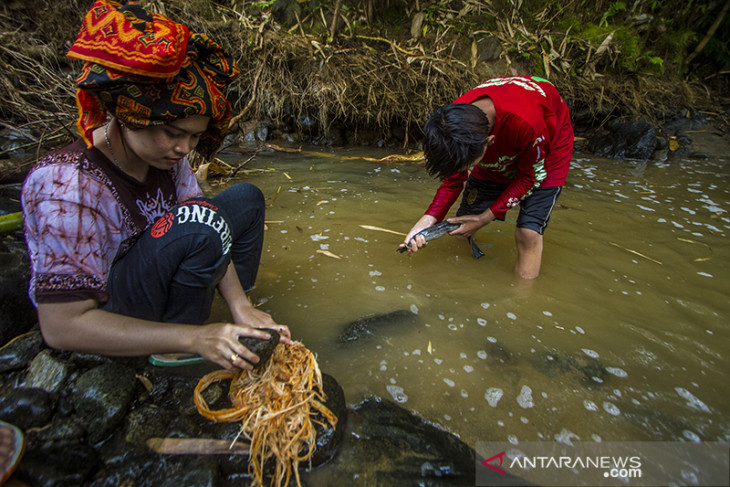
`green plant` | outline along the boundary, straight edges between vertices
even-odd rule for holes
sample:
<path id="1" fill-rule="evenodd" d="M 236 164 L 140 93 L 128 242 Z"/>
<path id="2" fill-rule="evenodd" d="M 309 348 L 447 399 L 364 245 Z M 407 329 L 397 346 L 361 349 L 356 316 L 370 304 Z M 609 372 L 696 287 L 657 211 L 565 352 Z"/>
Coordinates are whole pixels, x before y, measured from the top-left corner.
<path id="1" fill-rule="evenodd" d="M 608 18 L 612 17 L 618 13 L 626 10 L 626 5 L 624 1 L 619 1 L 612 4 L 609 8 L 603 15 L 598 25 L 601 26 L 608 26 Z"/>

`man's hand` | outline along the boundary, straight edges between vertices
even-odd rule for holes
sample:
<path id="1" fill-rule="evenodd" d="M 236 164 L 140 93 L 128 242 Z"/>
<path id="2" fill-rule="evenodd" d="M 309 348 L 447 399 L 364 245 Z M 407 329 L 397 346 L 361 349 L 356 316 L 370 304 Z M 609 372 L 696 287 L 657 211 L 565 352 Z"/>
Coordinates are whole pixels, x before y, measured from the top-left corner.
<path id="1" fill-rule="evenodd" d="M 414 237 L 417 233 L 437 223 L 436 218 L 430 215 L 424 215 L 411 229 L 405 239 L 400 245 L 401 248 L 405 247 L 406 251 L 409 256 L 416 252 L 427 245 L 426 239 L 422 236 L 415 238 Z"/>
<path id="2" fill-rule="evenodd" d="M 466 215 L 450 218 L 447 220 L 451 223 L 461 223 L 460 227 L 450 233 L 450 235 L 465 238 L 473 236 L 477 230 L 486 225 L 495 219 L 494 215 L 489 208 L 484 212 L 477 215 Z"/>

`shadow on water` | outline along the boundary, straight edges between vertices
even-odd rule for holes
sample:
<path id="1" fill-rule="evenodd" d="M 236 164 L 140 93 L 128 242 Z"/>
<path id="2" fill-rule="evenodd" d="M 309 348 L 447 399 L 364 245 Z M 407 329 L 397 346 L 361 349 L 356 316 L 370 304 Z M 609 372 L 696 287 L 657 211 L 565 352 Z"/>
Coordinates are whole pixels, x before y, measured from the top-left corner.
<path id="1" fill-rule="evenodd" d="M 577 157 L 546 234 L 542 276 L 536 281 L 524 282 L 514 278 L 514 214 L 481 230 L 476 237 L 486 257 L 474 261 L 467 242 L 446 236 L 430 243 L 427 249 L 411 257 L 395 252 L 402 236 L 360 227 L 367 224 L 406 233 L 426 208 L 438 184 L 419 165 L 378 163 L 344 157 L 361 153 L 342 150 L 329 157 L 262 152 L 248 167 L 270 169 L 239 178 L 259 186 L 268 199 L 266 240 L 257 286 L 251 297 L 317 354 L 322 370 L 338 378 L 351 405 L 373 395 L 387 398 L 458 435 L 470 446 L 480 441 L 529 441 L 730 440 L 728 368 L 730 249 L 726 242 L 730 189 L 728 165 L 722 160 L 638 163 Z M 356 319 L 395 312 L 407 314 L 373 328 L 365 338 L 345 343 L 339 339 Z M 223 306 L 213 314 L 224 315 Z"/>

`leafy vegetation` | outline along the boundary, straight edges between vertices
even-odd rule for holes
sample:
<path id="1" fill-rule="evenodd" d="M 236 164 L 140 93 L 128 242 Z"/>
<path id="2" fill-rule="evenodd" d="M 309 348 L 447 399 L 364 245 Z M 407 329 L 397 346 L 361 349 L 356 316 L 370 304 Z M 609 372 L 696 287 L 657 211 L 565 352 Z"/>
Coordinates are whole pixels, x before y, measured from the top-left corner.
<path id="1" fill-rule="evenodd" d="M 479 82 L 493 76 L 538 74 L 556 83 L 582 124 L 603 123 L 607 117 L 642 116 L 659 119 L 678 109 L 700 109 L 728 116 L 718 105 L 727 104 L 730 69 L 730 0 L 306 0 L 147 0 L 140 3 L 221 41 L 237 58 L 244 74 L 232 89 L 237 124 L 249 119 L 270 120 L 273 125 L 306 131 L 312 119 L 320 133 L 338 125 L 378 132 L 387 138 L 395 126 L 405 128 L 404 145 L 418 135 L 423 118 L 435 107 L 447 103 Z M 92 0 L 38 0 L 31 5 L 21 0 L 7 0 L 0 7 L 0 61 L 5 67 L 0 74 L 0 119 L 8 127 L 26 132 L 39 149 L 64 142 L 74 133 L 73 79 L 79 67 L 64 57 Z"/>

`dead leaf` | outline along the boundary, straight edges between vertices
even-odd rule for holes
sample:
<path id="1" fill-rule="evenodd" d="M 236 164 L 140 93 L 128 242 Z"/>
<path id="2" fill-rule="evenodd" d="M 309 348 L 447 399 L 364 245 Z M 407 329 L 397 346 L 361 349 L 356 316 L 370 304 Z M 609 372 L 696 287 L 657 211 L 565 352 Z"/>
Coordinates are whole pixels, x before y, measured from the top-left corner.
<path id="1" fill-rule="evenodd" d="M 403 236 L 407 236 L 407 234 L 405 233 L 395 231 L 379 227 L 367 225 L 359 225 L 360 227 L 365 229 L 372 230 L 380 231 L 394 234 Z"/>
<path id="2" fill-rule="evenodd" d="M 337 259 L 341 259 L 341 257 L 329 251 L 320 249 L 315 252 L 320 253 L 326 256 L 331 257 Z"/>

